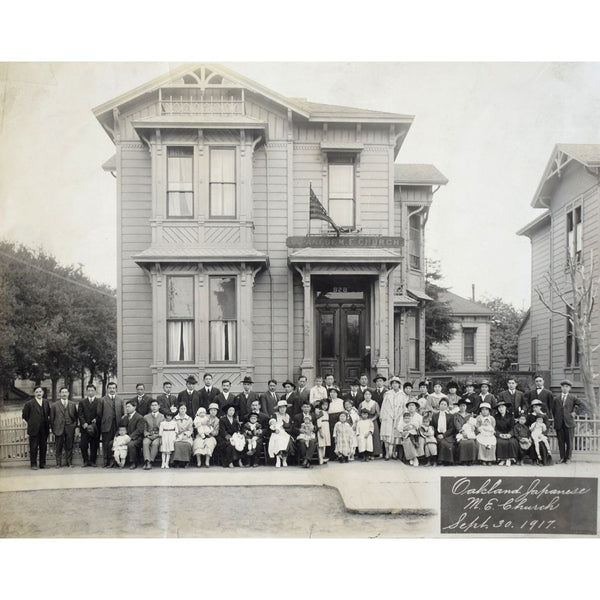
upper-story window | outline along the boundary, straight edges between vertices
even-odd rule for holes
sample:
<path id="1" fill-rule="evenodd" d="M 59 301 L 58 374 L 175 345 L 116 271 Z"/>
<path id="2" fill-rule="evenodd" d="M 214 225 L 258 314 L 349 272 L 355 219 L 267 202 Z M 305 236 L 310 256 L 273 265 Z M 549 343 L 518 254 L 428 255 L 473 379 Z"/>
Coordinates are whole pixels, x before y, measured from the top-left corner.
<path id="1" fill-rule="evenodd" d="M 210 217 L 236 217 L 236 186 L 235 149 L 231 148 L 211 148 L 210 153 Z"/>
<path id="2" fill-rule="evenodd" d="M 193 169 L 194 153 L 192 147 L 168 147 L 167 152 L 167 217 L 192 217 L 194 213 L 193 204 Z"/>
<path id="3" fill-rule="evenodd" d="M 571 263 L 578 264 L 582 261 L 582 207 L 578 206 L 567 213 L 567 258 Z"/>
<path id="4" fill-rule="evenodd" d="M 409 221 L 409 265 L 411 269 L 421 270 L 421 249 L 422 245 L 421 238 L 422 234 L 421 221 L 421 217 L 418 213 L 410 216 Z"/>
<path id="5" fill-rule="evenodd" d="M 476 328 L 463 328 L 463 363 L 468 363 L 475 364 L 475 342 Z"/>
<path id="6" fill-rule="evenodd" d="M 194 358 L 194 280 L 193 276 L 168 276 L 167 281 L 167 354 L 169 363 L 186 362 L 193 362 Z"/>
<path id="7" fill-rule="evenodd" d="M 329 189 L 328 208 L 328 213 L 337 226 L 355 228 L 355 166 L 354 157 L 329 157 L 329 178 L 328 185 Z"/>

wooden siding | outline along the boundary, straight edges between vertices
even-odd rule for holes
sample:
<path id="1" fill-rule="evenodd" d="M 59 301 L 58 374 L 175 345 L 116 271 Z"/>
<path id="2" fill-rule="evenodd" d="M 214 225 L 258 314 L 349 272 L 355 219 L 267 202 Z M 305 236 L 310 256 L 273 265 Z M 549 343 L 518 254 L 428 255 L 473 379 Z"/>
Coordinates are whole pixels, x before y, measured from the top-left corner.
<path id="1" fill-rule="evenodd" d="M 150 366 L 152 362 L 153 342 L 152 313 L 152 296 L 150 282 L 146 274 L 130 257 L 134 254 L 144 250 L 150 245 L 151 239 L 150 222 L 152 207 L 151 163 L 149 153 L 142 145 L 123 144 L 121 148 L 121 163 L 118 167 L 121 185 L 121 227 L 122 237 L 120 263 L 121 275 L 121 285 L 119 292 L 122 307 L 119 325 L 122 352 L 124 357 L 122 370 L 119 374 L 119 384 L 122 391 L 133 390 L 136 383 L 143 382 L 149 390 L 152 384 Z"/>
<path id="2" fill-rule="evenodd" d="M 462 372 L 485 371 L 489 369 L 490 346 L 490 324 L 489 320 L 470 317 L 462 317 L 458 323 L 454 325 L 455 335 L 447 344 L 433 344 L 432 349 L 441 353 L 446 359 L 455 363 L 452 371 Z M 475 339 L 475 363 L 465 363 L 463 352 L 463 328 L 476 328 Z"/>

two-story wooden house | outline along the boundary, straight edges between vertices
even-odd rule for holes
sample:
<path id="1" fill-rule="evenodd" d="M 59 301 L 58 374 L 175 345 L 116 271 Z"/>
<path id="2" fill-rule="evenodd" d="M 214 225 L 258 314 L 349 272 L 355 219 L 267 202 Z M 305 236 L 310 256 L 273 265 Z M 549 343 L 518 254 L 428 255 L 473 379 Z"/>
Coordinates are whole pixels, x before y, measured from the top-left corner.
<path id="1" fill-rule="evenodd" d="M 103 167 L 116 175 L 118 227 L 118 370 L 121 389 L 128 390 L 141 381 L 156 393 L 166 378 L 181 388 L 187 375 L 211 372 L 217 384 L 226 376 L 236 389 L 247 374 L 261 390 L 271 376 L 281 380 L 304 373 L 311 382 L 316 374 L 331 373 L 344 385 L 364 371 L 418 378 L 424 368 L 423 275 L 424 227 L 435 190 L 448 181 L 432 165 L 395 165 L 395 160 L 413 120 L 412 116 L 321 104 L 283 96 L 219 65 L 205 64 L 179 68 L 94 109 L 95 116 L 115 144 L 116 153 Z M 320 203 L 339 229 L 339 236 L 330 223 L 317 219 Z"/>
<path id="2" fill-rule="evenodd" d="M 520 368 L 551 373 L 551 381 L 546 383 L 557 389 L 563 378 L 570 378 L 578 389 L 582 385 L 575 339 L 568 319 L 564 316 L 553 314 L 544 307 L 535 290 L 540 290 L 553 308 L 565 312 L 565 307 L 557 294 L 552 292 L 546 276 L 550 277 L 565 291 L 570 285 L 566 273 L 568 260 L 589 262 L 593 251 L 597 273 L 600 259 L 600 144 L 558 144 L 554 148 L 532 202 L 532 206 L 543 210 L 543 214 L 516 233 L 529 237 L 531 244 L 531 277 L 532 283 L 531 306 L 519 330 L 518 359 Z M 600 342 L 600 316 L 596 309 L 593 331 L 593 346 Z M 594 369 L 596 373 L 600 367 L 600 357 L 596 354 Z"/>

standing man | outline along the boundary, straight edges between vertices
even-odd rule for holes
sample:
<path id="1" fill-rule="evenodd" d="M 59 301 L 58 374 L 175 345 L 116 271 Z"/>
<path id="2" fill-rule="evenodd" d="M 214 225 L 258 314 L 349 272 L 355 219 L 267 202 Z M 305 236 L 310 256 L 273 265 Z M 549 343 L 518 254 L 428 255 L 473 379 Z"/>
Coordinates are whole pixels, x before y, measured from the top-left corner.
<path id="1" fill-rule="evenodd" d="M 554 419 L 554 427 L 556 431 L 560 458 L 560 463 L 571 463 L 575 423 L 574 419 L 576 406 L 585 410 L 585 405 L 581 400 L 571 393 L 572 383 L 566 379 L 561 382 L 561 393 L 553 396 L 549 407 Z"/>
<path id="2" fill-rule="evenodd" d="M 259 400 L 258 394 L 252 391 L 253 379 L 249 376 L 245 376 L 242 383 L 243 385 L 243 391 L 236 398 L 234 402 L 237 406 L 238 410 L 238 414 L 240 418 L 250 412 L 252 403 L 255 400 Z"/>
<path id="3" fill-rule="evenodd" d="M 363 399 L 362 393 L 359 393 L 360 382 L 359 379 L 356 379 L 351 382 L 350 387 L 350 392 L 345 396 L 344 400 L 350 400 L 355 408 L 358 408 Z"/>
<path id="4" fill-rule="evenodd" d="M 153 400 L 150 404 L 150 413 L 144 416 L 145 425 L 144 436 L 142 444 L 143 445 L 144 469 L 147 470 L 151 469 L 153 463 L 157 455 L 160 444 L 159 430 L 160 424 L 164 419 L 164 415 L 159 412 L 159 404 L 158 400 Z"/>
<path id="5" fill-rule="evenodd" d="M 383 375 L 379 374 L 375 376 L 374 382 L 376 387 L 373 391 L 372 396 L 373 400 L 377 402 L 380 408 L 381 408 L 383 402 L 383 398 L 387 390 L 384 385 L 386 379 Z"/>
<path id="6" fill-rule="evenodd" d="M 215 397 L 214 403 L 218 404 L 219 408 L 219 416 L 224 415 L 224 407 L 230 404 L 234 406 L 239 412 L 239 407 L 237 403 L 237 397 L 235 397 L 231 391 L 231 383 L 229 379 L 225 379 L 221 382 L 222 388 L 220 393 Z"/>
<path id="7" fill-rule="evenodd" d="M 306 401 L 310 402 L 310 391 L 307 385 L 307 380 L 306 376 L 302 375 L 298 378 L 298 385 L 296 389 L 295 396 L 294 404 L 292 412 L 292 415 L 295 415 L 301 412 L 302 404 Z"/>
<path id="8" fill-rule="evenodd" d="M 98 413 L 99 434 L 102 442 L 103 460 L 104 458 L 103 467 L 107 468 L 116 466 L 112 453 L 112 444 L 117 431 L 118 424 L 124 413 L 121 399 L 117 397 L 117 385 L 114 381 L 107 384 L 107 395 L 99 400 L 97 413 Z"/>
<path id="9" fill-rule="evenodd" d="M 198 396 L 198 391 L 194 389 L 197 382 L 196 378 L 192 375 L 189 375 L 185 381 L 187 388 L 179 393 L 177 401 L 178 407 L 183 404 L 186 405 L 188 415 L 193 419 L 196 415 L 192 413 L 193 405 L 198 403 L 197 394 Z"/>
<path id="10" fill-rule="evenodd" d="M 126 428 L 128 434 L 131 440 L 127 445 L 128 451 L 128 457 L 130 465 L 130 469 L 135 469 L 137 466 L 137 456 L 140 446 L 141 448 L 145 429 L 145 423 L 144 419 L 140 414 L 136 412 L 136 399 L 131 399 L 126 401 L 125 406 L 125 415 L 121 420 L 119 425 Z"/>
<path id="11" fill-rule="evenodd" d="M 169 381 L 165 381 L 163 384 L 163 393 L 158 396 L 157 398 L 159 405 L 159 410 L 163 415 L 172 414 L 173 416 L 178 412 L 177 397 L 172 392 L 172 383 Z"/>
<path id="12" fill-rule="evenodd" d="M 276 412 L 277 403 L 279 399 L 276 393 L 277 385 L 277 381 L 274 379 L 270 379 L 268 382 L 268 390 L 262 395 L 261 400 L 261 404 L 262 412 L 266 414 L 270 417 L 274 415 Z"/>
<path id="13" fill-rule="evenodd" d="M 368 386 L 368 374 L 366 373 L 362 373 L 359 379 L 360 387 L 359 385 L 359 390 L 364 399 L 364 393 L 367 389 L 371 389 Z"/>
<path id="14" fill-rule="evenodd" d="M 333 374 L 327 374 L 325 377 L 325 387 L 328 393 L 331 388 L 336 388 L 338 387 L 335 382 Z"/>
<path id="15" fill-rule="evenodd" d="M 498 399 L 501 402 L 505 402 L 510 413 L 516 418 L 522 413 L 526 413 L 526 409 L 524 395 L 523 393 L 516 389 L 517 385 L 516 379 L 511 377 L 507 381 L 507 385 L 508 389 L 503 391 L 499 394 Z"/>
<path id="16" fill-rule="evenodd" d="M 64 447 L 65 453 L 65 463 L 67 467 L 72 467 L 73 446 L 74 440 L 75 430 L 78 420 L 76 404 L 69 400 L 69 391 L 67 387 L 61 387 L 59 391 L 59 399 L 50 406 L 50 419 L 51 429 L 55 437 L 55 446 L 56 468 L 62 467 L 62 452 Z"/>
<path id="17" fill-rule="evenodd" d="M 196 403 L 192 402 L 192 414 L 190 414 L 191 418 L 194 419 L 197 411 L 200 406 L 204 407 L 208 411 L 208 406 L 215 401 L 220 392 L 219 388 L 212 385 L 212 376 L 210 373 L 206 373 L 203 378 L 204 387 L 199 390 Z"/>
<path id="18" fill-rule="evenodd" d="M 548 412 L 551 403 L 553 399 L 552 392 L 544 387 L 544 380 L 542 376 L 536 374 L 534 381 L 535 386 L 534 389 L 529 391 L 526 396 L 528 407 L 531 406 L 531 402 L 536 399 L 541 401 L 545 412 Z"/>
<path id="19" fill-rule="evenodd" d="M 39 450 L 39 468 L 44 469 L 46 464 L 47 440 L 50 429 L 50 406 L 48 400 L 43 398 L 44 392 L 41 386 L 34 387 L 34 398 L 27 401 L 24 406 L 22 412 L 22 417 L 27 423 L 27 433 L 29 437 L 30 467 L 34 470 L 38 469 L 37 462 Z"/>
<path id="20" fill-rule="evenodd" d="M 295 399 L 295 391 L 296 385 L 289 379 L 283 382 L 283 387 L 285 391 L 284 394 L 282 394 L 280 399 L 286 401 L 288 405 L 288 414 L 290 414 L 294 405 Z"/>
<path id="21" fill-rule="evenodd" d="M 86 397 L 78 403 L 78 413 L 81 437 L 80 446 L 83 462 L 83 467 L 96 467 L 97 454 L 99 443 L 99 401 L 96 397 L 96 386 L 90 382 L 86 387 Z"/>
<path id="22" fill-rule="evenodd" d="M 150 408 L 150 404 L 152 401 L 152 396 L 148 394 L 145 394 L 145 385 L 139 382 L 136 386 L 136 392 L 137 396 L 135 398 L 137 405 L 137 411 L 140 415 L 144 416 L 149 412 Z"/>

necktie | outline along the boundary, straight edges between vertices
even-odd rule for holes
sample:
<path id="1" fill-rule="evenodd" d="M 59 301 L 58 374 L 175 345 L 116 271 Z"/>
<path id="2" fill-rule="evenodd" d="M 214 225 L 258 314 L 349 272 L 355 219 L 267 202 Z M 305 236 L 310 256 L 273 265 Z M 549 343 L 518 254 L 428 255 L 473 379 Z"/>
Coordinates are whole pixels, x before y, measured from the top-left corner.
<path id="1" fill-rule="evenodd" d="M 65 400 L 64 399 L 62 403 L 64 408 L 68 407 L 67 406 L 67 401 Z"/>
<path id="2" fill-rule="evenodd" d="M 563 407 L 566 401 L 566 394 L 563 394 L 562 397 L 562 399 Z"/>

